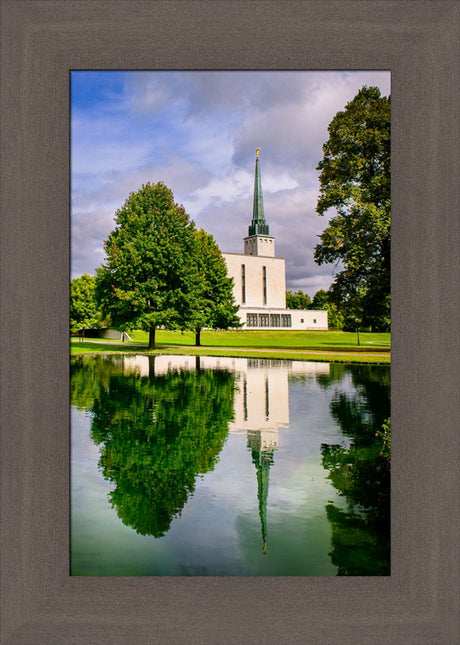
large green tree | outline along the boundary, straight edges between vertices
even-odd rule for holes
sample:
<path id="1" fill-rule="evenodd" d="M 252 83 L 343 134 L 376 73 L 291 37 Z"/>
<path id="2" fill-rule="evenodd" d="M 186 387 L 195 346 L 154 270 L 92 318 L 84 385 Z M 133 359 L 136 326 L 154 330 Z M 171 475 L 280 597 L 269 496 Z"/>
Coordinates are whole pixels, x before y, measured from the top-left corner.
<path id="1" fill-rule="evenodd" d="M 72 334 L 90 328 L 97 328 L 101 326 L 102 322 L 102 316 L 97 304 L 95 292 L 96 288 L 96 281 L 94 277 L 88 274 L 83 274 L 82 276 L 72 280 L 70 286 L 70 329 Z"/>
<path id="2" fill-rule="evenodd" d="M 149 349 L 155 348 L 155 331 L 157 327 L 172 329 L 189 329 L 200 303 L 196 300 L 202 292 L 204 280 L 199 273 L 196 261 L 196 229 L 183 207 L 175 203 L 171 190 L 161 182 L 154 184 L 148 183 L 136 192 L 131 193 L 122 208 L 117 211 L 115 218 L 116 226 L 105 243 L 106 261 L 97 271 L 97 294 L 104 312 L 110 315 L 114 327 L 122 331 L 137 328 L 149 332 Z"/>
<path id="3" fill-rule="evenodd" d="M 238 308 L 235 304 L 233 293 L 233 279 L 228 277 L 227 266 L 218 246 L 213 237 L 202 229 L 196 231 L 196 260 L 202 283 L 194 318 L 194 327 L 196 335 L 196 346 L 201 344 L 201 329 L 204 327 L 216 329 L 227 329 L 231 327 L 240 327 L 240 320 L 236 315 Z"/>
<path id="4" fill-rule="evenodd" d="M 318 264 L 329 263 L 342 264 L 331 288 L 331 296 L 346 314 L 349 325 L 356 324 L 379 330 L 388 330 L 390 326 L 390 225 L 391 221 L 390 176 L 390 118 L 391 110 L 390 97 L 381 96 L 378 87 L 363 87 L 343 111 L 338 112 L 328 127 L 329 139 L 323 146 L 323 159 L 316 168 L 320 171 L 320 194 L 316 210 L 320 216 L 330 209 L 335 208 L 336 212 L 320 237 L 321 242 L 315 247 L 315 260 Z"/>

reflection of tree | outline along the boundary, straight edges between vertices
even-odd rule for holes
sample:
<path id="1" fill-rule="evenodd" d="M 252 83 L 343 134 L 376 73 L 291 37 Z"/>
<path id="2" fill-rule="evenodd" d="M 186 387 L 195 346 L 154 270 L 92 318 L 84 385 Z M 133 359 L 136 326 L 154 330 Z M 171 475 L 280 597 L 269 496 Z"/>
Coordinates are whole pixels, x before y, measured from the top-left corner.
<path id="1" fill-rule="evenodd" d="M 326 506 L 327 516 L 332 526 L 332 562 L 338 567 L 338 575 L 389 575 L 390 534 L 390 473 L 388 460 L 380 454 L 381 441 L 375 437 L 375 432 L 390 413 L 389 369 L 363 365 L 346 367 L 358 391 L 353 397 L 340 392 L 331 403 L 331 412 L 340 424 L 343 433 L 352 440 L 348 449 L 335 445 L 322 444 L 323 466 L 330 471 L 329 478 L 336 489 L 346 498 L 347 504 L 346 510 L 339 509 L 332 504 Z"/>
<path id="2" fill-rule="evenodd" d="M 81 410 L 89 410 L 93 405 L 101 390 L 107 388 L 111 376 L 117 371 L 122 374 L 122 357 L 88 356 L 72 356 L 70 363 L 70 394 L 71 404 Z"/>
<path id="3" fill-rule="evenodd" d="M 346 364 L 336 363 L 328 363 L 329 369 L 328 374 L 324 373 L 290 373 L 288 377 L 289 383 L 296 384 L 305 385 L 314 381 L 319 384 L 321 388 L 326 389 L 332 384 L 342 381 L 346 368 Z"/>
<path id="4" fill-rule="evenodd" d="M 213 469 L 227 436 L 229 422 L 233 415 L 234 377 L 230 372 L 217 370 L 177 371 L 154 376 L 152 357 L 149 377 L 115 374 L 109 378 L 107 386 L 99 389 L 91 409 L 93 416 L 90 434 L 95 443 L 102 444 L 99 464 L 105 477 L 117 485 L 110 495 L 110 500 L 124 524 L 133 527 L 139 534 L 160 537 L 168 531 L 172 520 L 181 511 L 194 488 L 196 476 Z"/>
<path id="5" fill-rule="evenodd" d="M 343 363 L 329 363 L 329 374 L 316 374 L 316 381 L 320 386 L 325 388 L 329 387 L 332 383 L 341 381 L 344 375 L 346 367 Z"/>

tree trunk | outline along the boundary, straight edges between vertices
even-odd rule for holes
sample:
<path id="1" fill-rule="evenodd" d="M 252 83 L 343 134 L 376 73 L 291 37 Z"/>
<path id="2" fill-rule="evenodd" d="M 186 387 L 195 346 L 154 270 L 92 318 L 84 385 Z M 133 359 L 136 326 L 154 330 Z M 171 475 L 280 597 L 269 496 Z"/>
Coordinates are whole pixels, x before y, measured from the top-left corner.
<path id="1" fill-rule="evenodd" d="M 360 346 L 360 339 L 359 332 L 359 328 L 357 328 L 357 345 Z"/>
<path id="2" fill-rule="evenodd" d="M 196 346 L 201 346 L 201 328 L 197 328 L 199 329 L 196 329 L 195 343 Z"/>
<path id="3" fill-rule="evenodd" d="M 156 348 L 155 339 L 155 335 L 156 329 L 155 327 L 151 327 L 149 330 L 149 339 L 148 350 L 152 350 Z"/>

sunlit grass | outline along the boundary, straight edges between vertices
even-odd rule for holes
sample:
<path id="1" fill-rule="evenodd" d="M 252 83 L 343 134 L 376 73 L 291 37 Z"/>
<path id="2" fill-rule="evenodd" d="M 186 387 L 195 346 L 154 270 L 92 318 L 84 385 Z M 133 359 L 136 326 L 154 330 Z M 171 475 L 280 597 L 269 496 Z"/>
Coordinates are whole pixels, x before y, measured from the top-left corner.
<path id="1" fill-rule="evenodd" d="M 391 344 L 391 338 L 390 333 L 359 333 L 360 344 L 358 348 L 357 333 L 353 332 L 321 331 L 288 331 L 282 330 L 255 331 L 230 330 L 224 331 L 204 330 L 201 334 L 201 347 L 238 347 L 292 349 L 349 349 L 355 350 L 363 347 L 367 351 L 389 351 Z M 195 344 L 195 334 L 191 332 L 157 330 L 156 335 L 157 344 L 188 346 Z M 129 333 L 134 343 L 148 343 L 148 333 L 138 330 Z"/>
<path id="2" fill-rule="evenodd" d="M 268 358 L 273 359 L 325 361 L 331 362 L 390 363 L 390 334 L 378 333 L 360 333 L 360 346 L 357 345 L 357 334 L 347 332 L 271 331 L 203 331 L 201 339 L 202 343 L 201 347 L 194 347 L 195 337 L 193 332 L 187 332 L 156 330 L 156 354 L 178 354 Z M 129 332 L 133 342 L 126 342 L 122 345 L 111 341 L 95 342 L 73 339 L 71 346 L 71 354 L 94 353 L 147 353 L 148 333 L 141 331 Z"/>

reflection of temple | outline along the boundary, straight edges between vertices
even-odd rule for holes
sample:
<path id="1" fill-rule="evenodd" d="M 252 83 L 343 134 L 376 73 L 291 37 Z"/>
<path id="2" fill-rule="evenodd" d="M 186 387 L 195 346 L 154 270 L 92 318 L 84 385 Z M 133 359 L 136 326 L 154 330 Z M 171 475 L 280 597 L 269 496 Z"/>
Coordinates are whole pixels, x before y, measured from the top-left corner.
<path id="1" fill-rule="evenodd" d="M 281 427 L 287 427 L 289 423 L 288 373 L 285 365 L 277 361 L 258 359 L 238 359 L 243 364 L 239 366 L 237 377 L 238 389 L 235 399 L 235 420 L 230 431 L 254 430 L 277 431 Z"/>
<path id="2" fill-rule="evenodd" d="M 230 433 L 240 433 L 245 431 L 247 435 L 247 445 L 251 452 L 252 459 L 257 471 L 257 476 L 259 511 L 263 542 L 263 554 L 267 553 L 267 501 L 268 497 L 270 468 L 274 462 L 273 456 L 278 446 L 279 438 L 279 429 L 289 427 L 289 404 L 288 371 L 285 365 L 277 361 L 258 359 L 239 359 L 246 362 L 246 369 L 241 371 L 238 375 L 238 389 L 235 395 L 235 418 L 229 429 Z"/>
<path id="3" fill-rule="evenodd" d="M 289 375 L 294 373 L 309 376 L 317 374 L 329 374 L 329 363 L 321 363 L 281 361 L 274 360 L 233 358 L 228 357 L 158 356 L 153 359 L 146 356 L 123 356 L 123 372 L 136 372 L 141 376 L 149 376 L 152 365 L 156 375 L 161 375 L 173 370 L 224 369 L 234 372 L 236 385 L 234 404 L 234 420 L 229 423 L 229 434 L 247 434 L 247 448 L 251 451 L 252 460 L 257 470 L 258 502 L 263 542 L 263 553 L 267 553 L 267 506 L 270 468 L 274 463 L 274 452 L 278 449 L 279 437 L 279 430 L 289 426 Z"/>

